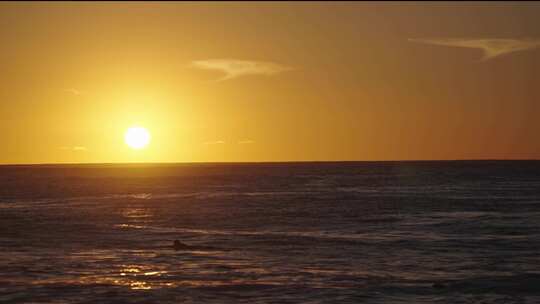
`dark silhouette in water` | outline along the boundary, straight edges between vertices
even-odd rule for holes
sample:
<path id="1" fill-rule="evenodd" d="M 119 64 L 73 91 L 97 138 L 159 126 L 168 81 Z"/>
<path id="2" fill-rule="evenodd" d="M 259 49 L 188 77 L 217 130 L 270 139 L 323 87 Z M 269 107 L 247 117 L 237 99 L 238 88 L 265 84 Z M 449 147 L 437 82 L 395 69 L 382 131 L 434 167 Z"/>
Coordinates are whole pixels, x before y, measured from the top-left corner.
<path id="1" fill-rule="evenodd" d="M 174 240 L 172 247 L 173 249 L 177 251 L 184 250 L 219 250 L 218 248 L 210 246 L 196 246 L 188 245 L 183 243 L 178 240 Z"/>
<path id="2" fill-rule="evenodd" d="M 178 250 L 185 249 L 189 249 L 190 246 L 180 242 L 179 240 L 174 240 L 173 245 L 173 249 Z"/>

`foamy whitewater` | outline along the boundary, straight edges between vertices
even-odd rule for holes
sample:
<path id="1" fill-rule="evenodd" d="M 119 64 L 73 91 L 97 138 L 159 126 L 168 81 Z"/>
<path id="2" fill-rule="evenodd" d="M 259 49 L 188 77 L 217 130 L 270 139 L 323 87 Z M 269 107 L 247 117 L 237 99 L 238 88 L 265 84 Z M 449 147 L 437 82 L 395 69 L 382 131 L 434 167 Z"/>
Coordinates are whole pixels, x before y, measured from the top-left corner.
<path id="1" fill-rule="evenodd" d="M 540 161 L 465 161 L 461 162 L 391 162 L 245 164 L 8 166 L 0 167 L 0 303 L 540 303 Z M 210 248 L 176 251 L 170 247 L 175 239 L 190 245 Z"/>

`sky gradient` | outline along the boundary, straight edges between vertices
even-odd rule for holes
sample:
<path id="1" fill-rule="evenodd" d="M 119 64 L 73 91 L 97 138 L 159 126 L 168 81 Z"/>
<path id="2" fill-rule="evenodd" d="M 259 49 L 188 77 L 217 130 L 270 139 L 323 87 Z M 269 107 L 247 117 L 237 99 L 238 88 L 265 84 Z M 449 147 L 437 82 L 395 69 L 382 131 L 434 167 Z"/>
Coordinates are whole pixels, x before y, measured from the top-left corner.
<path id="1" fill-rule="evenodd" d="M 0 163 L 191 162 L 478 159 L 540 159 L 540 68 L 540 3 L 427 3 L 246 3 L 36 3 L 0 3 L 0 128 L 2 132 Z M 152 134 L 151 144 L 143 150 L 131 150 L 123 141 L 124 132 L 132 125 L 144 125 Z"/>

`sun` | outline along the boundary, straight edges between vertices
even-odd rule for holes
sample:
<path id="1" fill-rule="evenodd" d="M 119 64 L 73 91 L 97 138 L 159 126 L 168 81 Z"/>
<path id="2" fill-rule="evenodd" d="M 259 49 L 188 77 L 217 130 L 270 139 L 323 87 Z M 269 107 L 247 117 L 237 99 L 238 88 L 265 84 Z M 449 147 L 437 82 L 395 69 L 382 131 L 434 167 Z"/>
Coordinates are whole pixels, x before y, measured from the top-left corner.
<path id="1" fill-rule="evenodd" d="M 149 143 L 151 138 L 150 134 L 147 129 L 143 127 L 135 126 L 136 127 L 131 127 L 126 131 L 124 139 L 125 139 L 125 143 L 131 148 L 136 149 L 142 149 L 146 147 Z"/>

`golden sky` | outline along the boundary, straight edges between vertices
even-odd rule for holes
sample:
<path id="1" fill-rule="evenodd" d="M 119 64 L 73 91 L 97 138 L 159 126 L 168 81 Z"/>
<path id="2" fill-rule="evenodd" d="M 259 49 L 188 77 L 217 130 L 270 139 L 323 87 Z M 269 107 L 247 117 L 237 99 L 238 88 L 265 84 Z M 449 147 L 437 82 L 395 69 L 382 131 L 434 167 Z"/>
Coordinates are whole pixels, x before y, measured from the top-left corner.
<path id="1" fill-rule="evenodd" d="M 357 3 L 171 3 L 140 2 L 126 3 L 5 3 L 0 3 L 0 163 L 272 161 L 455 159 L 509 159 L 540 158 L 540 68 L 540 3 L 534 3 Z M 144 149 L 133 150 L 124 143 L 124 133 L 132 125 L 144 126 L 152 135 L 151 143 Z"/>

